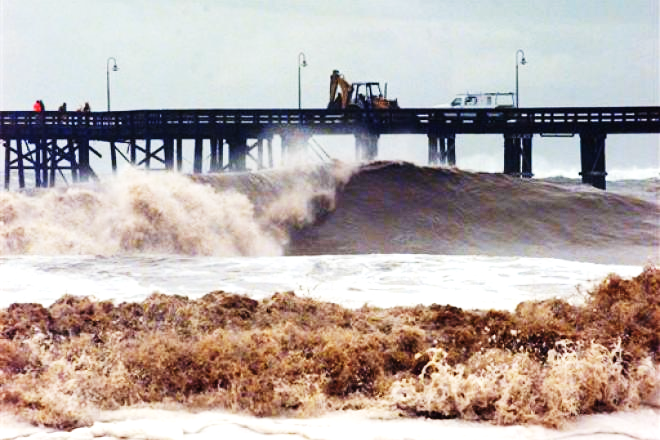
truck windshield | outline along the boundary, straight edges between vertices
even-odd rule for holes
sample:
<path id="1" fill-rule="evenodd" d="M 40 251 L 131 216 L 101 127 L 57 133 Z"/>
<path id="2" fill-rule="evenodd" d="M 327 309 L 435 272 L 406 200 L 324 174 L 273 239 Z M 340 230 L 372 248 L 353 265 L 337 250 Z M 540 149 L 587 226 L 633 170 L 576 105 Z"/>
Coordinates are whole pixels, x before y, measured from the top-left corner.
<path id="1" fill-rule="evenodd" d="M 451 106 L 461 106 L 462 102 L 462 99 L 460 98 L 456 98 L 452 101 Z"/>

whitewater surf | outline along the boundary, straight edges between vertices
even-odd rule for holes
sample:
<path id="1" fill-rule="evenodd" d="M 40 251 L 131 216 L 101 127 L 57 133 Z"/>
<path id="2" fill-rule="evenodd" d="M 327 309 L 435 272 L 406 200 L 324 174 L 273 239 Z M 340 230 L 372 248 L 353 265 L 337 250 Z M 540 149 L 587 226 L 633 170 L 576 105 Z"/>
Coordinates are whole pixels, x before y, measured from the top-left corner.
<path id="1" fill-rule="evenodd" d="M 374 427 L 364 435 L 432 437 L 435 429 L 481 436 L 533 435 L 553 439 L 557 428 L 593 435 L 618 420 L 627 420 L 618 432 L 653 439 L 647 420 L 657 420 L 660 340 L 659 204 L 628 194 L 602 192 L 557 182 L 544 182 L 397 162 L 378 162 L 354 167 L 337 162 L 321 166 L 224 175 L 188 176 L 130 171 L 98 184 L 0 195 L 0 295 L 12 295 L 0 311 L 0 402 L 3 423 L 0 438 L 49 438 L 137 437 L 169 438 L 213 438 L 216 427 L 244 436 L 296 435 L 339 439 L 347 433 L 318 427 L 330 423 L 347 423 L 355 433 L 364 422 Z M 569 294 L 571 280 L 590 280 L 600 278 L 576 299 Z M 563 276 L 564 281 L 543 276 L 545 272 Z M 499 431 L 483 421 L 510 428 Z M 220 291 L 226 281 L 235 289 Z M 622 273 L 607 276 L 610 267 Z"/>

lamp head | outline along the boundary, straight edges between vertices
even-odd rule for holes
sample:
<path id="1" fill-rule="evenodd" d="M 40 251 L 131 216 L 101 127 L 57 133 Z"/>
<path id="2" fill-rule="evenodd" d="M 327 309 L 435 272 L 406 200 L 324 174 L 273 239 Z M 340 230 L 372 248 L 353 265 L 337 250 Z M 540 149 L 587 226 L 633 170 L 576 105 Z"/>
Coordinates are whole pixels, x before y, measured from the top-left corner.
<path id="1" fill-rule="evenodd" d="M 119 70 L 117 65 L 115 63 L 112 69 L 113 71 L 117 71 Z"/>
<path id="2" fill-rule="evenodd" d="M 523 56 L 521 60 L 521 64 L 524 65 L 527 63 L 525 57 Z"/>

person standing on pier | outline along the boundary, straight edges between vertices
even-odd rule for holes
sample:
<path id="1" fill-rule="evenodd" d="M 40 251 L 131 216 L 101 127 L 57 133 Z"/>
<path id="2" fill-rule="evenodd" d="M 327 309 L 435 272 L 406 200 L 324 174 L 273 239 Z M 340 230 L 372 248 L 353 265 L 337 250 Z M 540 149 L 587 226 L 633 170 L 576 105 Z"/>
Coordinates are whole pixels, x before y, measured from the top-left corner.
<path id="1" fill-rule="evenodd" d="M 37 112 L 42 112 L 45 110 L 44 105 L 42 100 L 36 100 L 33 106 L 34 111 Z"/>
<path id="2" fill-rule="evenodd" d="M 60 114 L 60 119 L 62 122 L 66 122 L 67 116 L 66 118 L 67 106 L 65 101 L 58 109 L 58 111 Z"/>

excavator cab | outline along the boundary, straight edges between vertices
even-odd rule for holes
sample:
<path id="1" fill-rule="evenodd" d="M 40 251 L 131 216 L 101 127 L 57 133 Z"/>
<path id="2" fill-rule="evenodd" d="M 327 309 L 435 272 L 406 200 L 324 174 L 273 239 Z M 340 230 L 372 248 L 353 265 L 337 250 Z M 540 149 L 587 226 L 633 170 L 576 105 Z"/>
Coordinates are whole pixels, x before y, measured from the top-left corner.
<path id="1" fill-rule="evenodd" d="M 373 103 L 383 98 L 379 83 L 373 82 L 366 83 L 353 83 L 351 91 L 352 93 L 350 97 L 348 107 L 356 107 L 362 109 L 369 109 L 374 107 Z"/>

